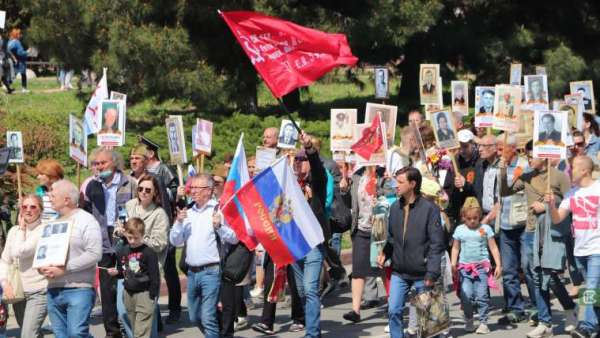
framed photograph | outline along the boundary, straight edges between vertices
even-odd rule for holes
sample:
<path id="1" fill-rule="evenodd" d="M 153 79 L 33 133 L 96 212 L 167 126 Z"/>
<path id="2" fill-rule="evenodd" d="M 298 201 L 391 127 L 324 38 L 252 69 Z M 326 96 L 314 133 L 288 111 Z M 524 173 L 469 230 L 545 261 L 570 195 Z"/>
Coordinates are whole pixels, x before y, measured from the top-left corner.
<path id="1" fill-rule="evenodd" d="M 566 123 L 567 117 L 567 112 L 545 111 L 534 111 L 534 126 L 533 139 L 534 143 L 533 152 L 533 156 L 537 158 L 566 159 L 566 145 L 568 124 Z"/>
<path id="2" fill-rule="evenodd" d="M 385 99 L 389 98 L 389 70 L 385 67 L 375 67 L 375 98 L 380 99 Z"/>
<path id="3" fill-rule="evenodd" d="M 385 125 L 386 131 L 387 147 L 391 147 L 394 143 L 396 125 L 397 115 L 397 106 L 377 104 L 373 103 L 367 103 L 366 106 L 365 123 L 370 125 L 373 120 L 379 111 L 380 112 L 383 124 Z"/>
<path id="4" fill-rule="evenodd" d="M 113 100 L 118 100 L 122 101 L 126 104 L 127 99 L 127 95 L 126 94 L 114 91 L 111 91 L 110 95 L 110 99 Z"/>
<path id="5" fill-rule="evenodd" d="M 9 163 L 24 163 L 24 149 L 23 144 L 22 135 L 20 131 L 7 131 L 7 147 L 9 150 Z"/>
<path id="6" fill-rule="evenodd" d="M 448 111 L 439 111 L 431 113 L 431 124 L 434 131 L 435 138 L 437 143 L 440 148 L 450 149 L 459 148 L 459 143 L 457 137 L 457 133 L 453 119 L 452 114 Z"/>
<path id="7" fill-rule="evenodd" d="M 356 167 L 355 166 L 354 171 L 363 166 L 369 166 L 378 165 L 382 167 L 386 165 L 386 147 L 382 146 L 379 151 L 372 154 L 370 159 L 368 160 L 355 153 L 354 153 L 354 159 Z M 367 123 L 359 124 L 354 125 L 354 139 L 353 143 L 357 142 L 361 139 L 363 135 L 363 131 L 371 126 L 371 122 Z M 386 128 L 386 127 L 382 122 L 382 126 L 384 133 Z"/>
<path id="8" fill-rule="evenodd" d="M 451 94 L 452 102 L 451 106 L 453 112 L 459 112 L 464 116 L 468 115 L 469 100 L 468 99 L 468 81 L 451 81 Z"/>
<path id="9" fill-rule="evenodd" d="M 284 119 L 282 120 L 280 129 L 278 137 L 278 147 L 284 149 L 294 149 L 299 138 L 299 135 L 291 120 Z M 298 121 L 295 122 L 300 126 Z"/>
<path id="10" fill-rule="evenodd" d="M 440 75 L 440 70 L 439 64 L 420 64 L 419 88 L 420 96 L 420 101 L 422 105 L 429 104 L 440 104 L 439 99 L 439 93 L 441 90 L 440 85 L 438 82 Z"/>
<path id="11" fill-rule="evenodd" d="M 177 164 L 181 165 L 187 163 L 187 156 L 186 151 L 182 117 L 180 115 L 174 116 L 172 115 L 165 119 L 166 126 L 168 139 L 170 158 L 172 164 Z"/>
<path id="12" fill-rule="evenodd" d="M 548 90 L 547 79 L 546 75 L 527 75 L 524 77 L 525 91 L 525 98 L 527 106 L 532 110 L 549 110 L 549 105 Z"/>
<path id="13" fill-rule="evenodd" d="M 494 99 L 495 101 L 495 87 L 489 86 L 475 86 L 475 127 L 492 127 L 493 125 Z"/>
<path id="14" fill-rule="evenodd" d="M 493 124 L 493 128 L 510 132 L 516 132 L 520 126 L 518 126 L 519 120 L 518 115 L 521 109 L 521 85 L 496 85 L 495 88 L 494 117 Z"/>
<path id="15" fill-rule="evenodd" d="M 518 63 L 512 63 L 510 67 L 510 82 L 508 82 L 512 85 L 521 85 L 522 68 L 522 64 Z"/>
<path id="16" fill-rule="evenodd" d="M 554 110 L 563 111 L 568 111 L 568 116 L 569 126 L 579 130 L 583 130 L 583 114 L 585 110 L 583 101 L 583 97 L 579 94 L 568 94 L 564 96 L 564 106 L 559 106 L 558 109 L 554 108 Z"/>
<path id="17" fill-rule="evenodd" d="M 72 224 L 68 221 L 56 221 L 39 225 L 44 227 L 42 231 L 42 235 L 38 241 L 32 266 L 33 268 L 37 268 L 51 266 L 64 266 L 66 262 L 70 239 Z"/>
<path id="18" fill-rule="evenodd" d="M 87 166 L 87 138 L 84 129 L 83 121 L 76 118 L 74 115 L 70 114 L 69 119 L 69 154 L 71 158 L 81 165 L 85 167 Z"/>
<path id="19" fill-rule="evenodd" d="M 207 155 L 211 155 L 212 139 L 213 123 L 210 121 L 201 119 L 197 119 L 196 125 L 192 129 L 192 141 L 194 156 L 201 153 Z"/>
<path id="20" fill-rule="evenodd" d="M 353 138 L 353 127 L 357 121 L 357 109 L 331 109 L 330 114 L 330 147 L 332 151 L 348 151 L 351 149 Z"/>
<path id="21" fill-rule="evenodd" d="M 98 114 L 98 124 L 101 128 L 97 134 L 97 142 L 98 146 L 123 146 L 125 139 L 125 119 L 124 102 L 120 100 L 102 100 L 100 103 L 101 114 Z"/>
<path id="22" fill-rule="evenodd" d="M 593 115 L 595 114 L 595 103 L 593 85 L 593 83 L 591 80 L 581 81 L 570 82 L 570 94 L 581 94 L 584 106 L 584 112 L 589 113 Z"/>

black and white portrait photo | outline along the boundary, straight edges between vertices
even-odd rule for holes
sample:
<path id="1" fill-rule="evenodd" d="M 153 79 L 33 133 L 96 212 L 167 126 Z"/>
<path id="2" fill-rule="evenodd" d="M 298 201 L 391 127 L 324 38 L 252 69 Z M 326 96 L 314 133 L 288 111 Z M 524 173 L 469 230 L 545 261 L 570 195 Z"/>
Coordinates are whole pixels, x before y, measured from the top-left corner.
<path id="1" fill-rule="evenodd" d="M 7 146 L 9 149 L 9 163 L 24 163 L 24 153 L 23 146 L 22 135 L 20 131 L 7 131 Z"/>
<path id="2" fill-rule="evenodd" d="M 387 68 L 377 67 L 375 70 L 375 98 L 384 99 L 389 97 L 388 90 L 389 90 L 388 83 L 388 77 L 389 73 Z"/>
<path id="3" fill-rule="evenodd" d="M 454 148 L 459 146 L 458 142 L 456 138 L 457 133 L 452 118 L 451 114 L 447 111 L 439 111 L 431 113 L 431 118 L 432 126 L 434 130 L 435 138 L 440 148 L 444 148 L 449 149 Z"/>
<path id="4" fill-rule="evenodd" d="M 582 96 L 583 103 L 585 111 L 586 112 L 591 114 L 595 114 L 595 103 L 594 96 L 593 85 L 592 81 L 586 80 L 588 81 L 578 81 L 570 83 L 570 90 L 571 94 L 578 94 Z"/>
<path id="5" fill-rule="evenodd" d="M 278 147 L 285 149 L 291 149 L 295 148 L 299 135 L 291 120 L 283 119 L 281 125 L 278 138 Z"/>
<path id="6" fill-rule="evenodd" d="M 183 164 L 187 162 L 187 157 L 185 145 L 185 141 L 183 127 L 183 121 L 181 115 L 175 116 L 169 116 L 165 121 L 167 132 L 167 136 L 168 140 L 171 163 L 176 164 Z"/>

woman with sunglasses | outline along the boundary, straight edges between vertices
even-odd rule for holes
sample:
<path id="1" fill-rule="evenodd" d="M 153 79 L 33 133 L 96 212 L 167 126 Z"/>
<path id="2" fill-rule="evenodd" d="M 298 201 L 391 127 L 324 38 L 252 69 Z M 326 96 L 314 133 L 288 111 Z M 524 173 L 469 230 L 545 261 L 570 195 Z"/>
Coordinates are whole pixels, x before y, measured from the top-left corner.
<path id="1" fill-rule="evenodd" d="M 21 337 L 42 337 L 41 328 L 47 313 L 47 302 L 46 298 L 47 286 L 47 279 L 36 270 L 32 268 L 33 261 L 37 243 L 42 233 L 42 200 L 40 196 L 32 194 L 24 197 L 21 203 L 18 224 L 10 229 L 6 245 L 0 259 L 0 281 L 5 298 L 14 298 L 14 291 L 8 280 L 8 270 L 10 265 L 18 263 L 25 299 L 20 302 L 13 304 L 16 319 L 21 329 Z"/>
<path id="2" fill-rule="evenodd" d="M 158 256 L 160 269 L 162 271 L 166 256 L 168 243 L 169 219 L 165 211 L 161 206 L 161 201 L 159 189 L 159 183 L 156 177 L 147 174 L 140 177 L 138 181 L 137 193 L 137 197 L 127 202 L 125 206 L 128 219 L 139 218 L 145 223 L 145 228 L 143 240 L 145 244 L 156 252 Z M 157 312 L 155 316 L 152 331 L 152 337 L 158 337 L 157 330 L 158 319 L 161 312 Z M 126 313 L 123 308 L 118 311 L 121 317 L 126 316 Z M 120 279 L 118 289 L 124 288 Z M 120 226 L 115 230 L 118 234 L 122 230 Z M 119 295 L 118 308 L 122 301 Z M 122 295 L 121 289 L 118 294 Z M 129 331 L 130 327 L 125 330 Z"/>

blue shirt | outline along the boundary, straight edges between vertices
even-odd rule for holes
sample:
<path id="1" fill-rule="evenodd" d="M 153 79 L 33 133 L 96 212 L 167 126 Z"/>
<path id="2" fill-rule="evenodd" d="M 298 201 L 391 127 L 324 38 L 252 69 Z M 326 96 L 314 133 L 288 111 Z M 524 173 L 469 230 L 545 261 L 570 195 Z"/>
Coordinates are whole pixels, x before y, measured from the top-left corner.
<path id="1" fill-rule="evenodd" d="M 106 217 L 106 222 L 107 226 L 114 226 L 116 219 L 116 197 L 119 185 L 121 179 L 121 175 L 119 172 L 115 172 L 112 181 L 108 185 L 102 182 L 106 204 L 106 209 L 105 213 Z"/>
<path id="2" fill-rule="evenodd" d="M 488 239 L 493 237 L 494 235 L 492 228 L 488 224 L 483 224 L 474 230 L 469 228 L 465 224 L 461 224 L 456 229 L 453 236 L 454 239 L 459 241 L 461 246 L 459 257 L 459 263 L 476 263 L 484 261 L 489 261 L 488 244 Z"/>
<path id="3" fill-rule="evenodd" d="M 209 264 L 220 262 L 220 257 L 217 242 L 216 232 L 223 244 L 236 244 L 238 240 L 234 232 L 230 227 L 223 225 L 215 232 L 212 221 L 212 217 L 218 202 L 213 199 L 207 202 L 204 206 L 200 207 L 196 204 L 191 208 L 187 210 L 187 217 L 181 222 L 175 222 L 170 232 L 169 237 L 171 244 L 178 247 L 187 244 L 186 255 L 186 263 L 191 266 L 198 267 Z"/>

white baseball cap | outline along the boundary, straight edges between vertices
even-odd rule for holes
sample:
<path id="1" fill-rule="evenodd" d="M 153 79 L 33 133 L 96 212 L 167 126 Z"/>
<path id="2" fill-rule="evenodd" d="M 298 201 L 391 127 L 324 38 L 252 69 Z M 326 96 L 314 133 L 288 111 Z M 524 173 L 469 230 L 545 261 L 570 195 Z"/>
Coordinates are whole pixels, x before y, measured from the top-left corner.
<path id="1" fill-rule="evenodd" d="M 466 129 L 459 130 L 457 134 L 459 142 L 463 143 L 467 143 L 473 141 L 474 139 L 474 135 L 470 130 Z"/>

